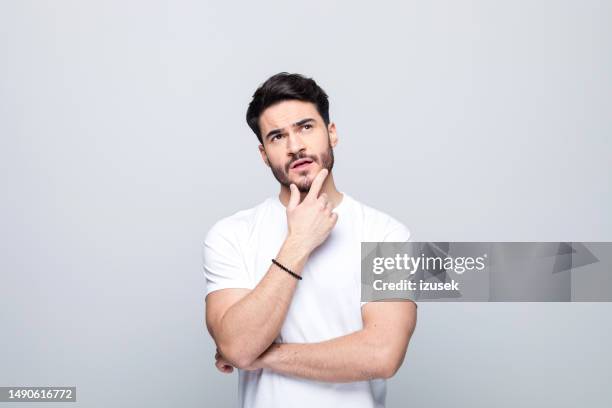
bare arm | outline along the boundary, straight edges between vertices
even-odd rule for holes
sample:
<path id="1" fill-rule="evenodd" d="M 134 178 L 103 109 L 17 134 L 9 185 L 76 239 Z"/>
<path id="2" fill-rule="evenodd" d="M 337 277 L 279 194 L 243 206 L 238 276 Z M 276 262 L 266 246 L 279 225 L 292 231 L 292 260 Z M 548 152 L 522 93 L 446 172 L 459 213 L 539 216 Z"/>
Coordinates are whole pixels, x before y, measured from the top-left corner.
<path id="1" fill-rule="evenodd" d="M 215 342 L 220 353 L 233 365 L 241 368 L 250 364 L 260 354 L 267 349 L 277 336 L 287 313 L 297 283 L 296 279 L 272 264 L 263 278 L 253 290 L 245 289 L 225 289 L 213 292 L 208 295 L 206 301 L 206 321 L 208 329 Z M 308 255 L 297 243 L 288 238 L 283 245 L 276 258 L 281 263 L 300 275 Z"/>
<path id="2" fill-rule="evenodd" d="M 364 326 L 362 330 L 323 342 L 299 344 L 295 343 L 282 344 L 274 344 L 247 369 L 266 368 L 284 374 L 313 380 L 331 382 L 349 382 L 392 377 L 402 364 L 409 342 L 416 325 L 416 305 L 412 302 L 370 302 L 362 308 Z"/>
<path id="3" fill-rule="evenodd" d="M 243 289 L 224 289 L 210 293 L 206 299 L 206 323 L 221 355 L 234 366 L 241 368 L 248 366 L 270 346 L 280 331 L 298 282 L 295 278 L 272 263 L 266 274 L 253 290 Z M 276 257 L 278 261 L 296 273 L 301 274 L 310 253 L 326 239 L 337 220 L 337 214 L 332 212 L 331 204 L 324 193 L 317 197 L 328 171 L 323 168 L 313 181 L 310 191 L 301 204 L 298 188 L 291 184 L 291 196 L 287 209 L 288 235 Z"/>

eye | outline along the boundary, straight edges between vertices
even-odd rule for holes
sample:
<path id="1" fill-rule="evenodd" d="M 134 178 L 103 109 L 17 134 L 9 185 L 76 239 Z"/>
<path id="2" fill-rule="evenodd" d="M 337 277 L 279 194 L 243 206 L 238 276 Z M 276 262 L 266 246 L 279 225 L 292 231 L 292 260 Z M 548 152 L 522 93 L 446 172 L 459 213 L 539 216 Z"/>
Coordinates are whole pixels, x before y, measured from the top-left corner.
<path id="1" fill-rule="evenodd" d="M 272 136 L 271 140 L 274 141 L 278 140 L 276 139 L 278 138 L 279 140 L 282 135 L 281 134 L 277 134 L 273 136 Z"/>
<path id="2" fill-rule="evenodd" d="M 303 127 L 303 129 L 308 130 L 313 128 L 312 124 L 304 124 Z"/>

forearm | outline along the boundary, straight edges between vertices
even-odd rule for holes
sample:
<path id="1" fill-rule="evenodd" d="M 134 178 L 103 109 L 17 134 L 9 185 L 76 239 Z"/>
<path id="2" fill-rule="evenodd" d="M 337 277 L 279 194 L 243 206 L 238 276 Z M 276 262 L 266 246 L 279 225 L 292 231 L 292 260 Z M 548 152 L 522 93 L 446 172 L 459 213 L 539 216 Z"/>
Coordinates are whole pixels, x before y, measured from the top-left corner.
<path id="1" fill-rule="evenodd" d="M 298 280 L 273 263 L 254 289 L 245 294 L 241 291 L 237 296 L 234 292 L 217 298 L 220 303 L 207 303 L 207 324 L 221 354 L 228 360 L 240 368 L 250 365 L 254 361 L 269 347 L 278 335 L 286 317 Z M 325 192 L 318 197 L 322 185 L 328 173 L 328 169 L 321 169 L 312 182 L 309 191 L 302 201 L 299 189 L 294 183 L 290 185 L 290 197 L 286 207 L 288 236 L 276 257 L 279 263 L 300 275 L 311 252 L 326 240 L 337 220 L 337 214 L 332 212 L 332 208 Z"/>
<path id="2" fill-rule="evenodd" d="M 224 313 L 215 337 L 218 347 L 223 355 L 238 366 L 248 365 L 266 350 L 278 335 L 284 321 L 294 293 L 298 280 L 272 263 L 266 274 L 255 288 L 244 297 L 233 305 Z M 309 251 L 304 249 L 300 244 L 291 238 L 286 239 L 276 257 L 277 261 L 296 273 L 300 275 L 309 255 Z"/>
<path id="3" fill-rule="evenodd" d="M 361 330 L 350 334 L 319 343 L 281 343 L 272 345 L 260 359 L 259 364 L 261 368 L 266 368 L 282 374 L 320 381 L 329 382 L 348 382 L 368 380 L 376 378 L 387 378 L 393 375 L 403 360 L 403 354 L 400 358 L 393 356 L 383 338 L 366 330 Z"/>

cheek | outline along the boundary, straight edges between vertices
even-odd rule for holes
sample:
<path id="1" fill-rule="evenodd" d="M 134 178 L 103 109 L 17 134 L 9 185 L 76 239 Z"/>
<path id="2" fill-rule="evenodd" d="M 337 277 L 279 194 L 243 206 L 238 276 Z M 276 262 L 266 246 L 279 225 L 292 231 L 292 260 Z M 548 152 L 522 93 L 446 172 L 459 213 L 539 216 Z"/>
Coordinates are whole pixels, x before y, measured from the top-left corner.
<path id="1" fill-rule="evenodd" d="M 325 138 L 319 141 L 316 146 L 316 150 L 318 155 L 320 156 L 326 153 L 328 150 L 330 146 L 329 139 L 328 141 L 327 136 L 325 136 Z"/>
<path id="2" fill-rule="evenodd" d="M 272 157 L 268 156 L 269 161 L 269 165 L 272 167 L 283 170 L 284 172 L 287 162 L 287 161 L 280 158 Z"/>
<path id="3" fill-rule="evenodd" d="M 266 155 L 268 163 L 271 165 L 278 165 L 278 164 L 281 160 L 281 159 L 277 153 L 277 152 L 272 151 L 268 151 L 267 155 Z"/>
<path id="4" fill-rule="evenodd" d="M 307 148 L 309 148 L 312 153 L 318 154 L 325 151 L 326 150 L 329 143 L 327 139 L 327 135 L 313 135 L 310 141 L 311 142 L 306 144 Z"/>

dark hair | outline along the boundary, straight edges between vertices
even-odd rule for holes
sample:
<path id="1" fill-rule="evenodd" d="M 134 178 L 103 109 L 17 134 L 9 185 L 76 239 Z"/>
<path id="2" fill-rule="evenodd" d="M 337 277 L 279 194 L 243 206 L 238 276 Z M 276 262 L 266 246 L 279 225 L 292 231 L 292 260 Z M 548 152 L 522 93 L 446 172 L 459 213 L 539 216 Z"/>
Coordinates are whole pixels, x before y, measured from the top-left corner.
<path id="1" fill-rule="evenodd" d="M 318 112 L 324 120 L 325 125 L 329 125 L 329 106 L 328 97 L 324 90 L 318 86 L 316 82 L 311 78 L 305 77 L 299 74 L 290 74 L 286 72 L 281 72 L 267 79 L 255 92 L 247 110 L 246 117 L 246 121 L 261 143 L 263 144 L 261 132 L 259 125 L 259 118 L 262 112 L 269 107 L 279 102 L 286 100 L 298 100 L 314 103 Z"/>

